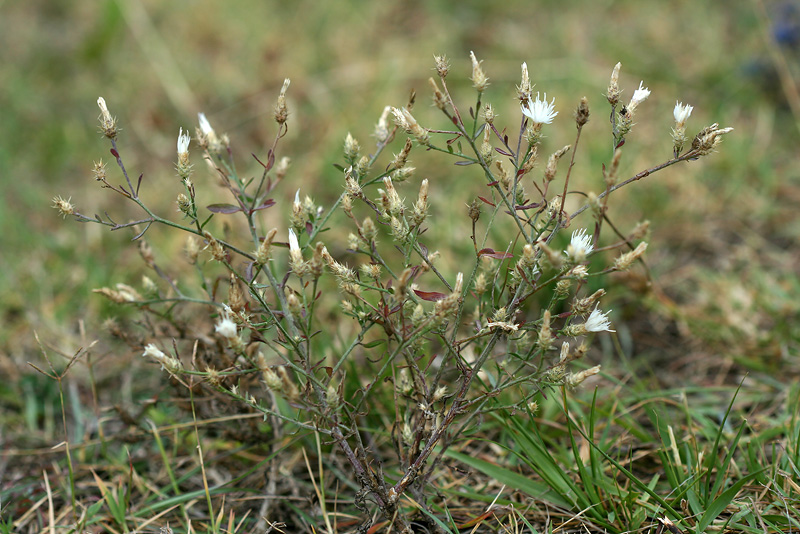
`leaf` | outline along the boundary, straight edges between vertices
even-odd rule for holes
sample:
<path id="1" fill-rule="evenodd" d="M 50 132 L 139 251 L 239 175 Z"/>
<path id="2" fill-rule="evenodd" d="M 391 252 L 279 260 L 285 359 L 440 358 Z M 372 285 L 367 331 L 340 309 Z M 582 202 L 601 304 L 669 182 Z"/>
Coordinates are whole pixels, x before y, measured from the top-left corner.
<path id="1" fill-rule="evenodd" d="M 266 199 L 258 206 L 257 206 L 251 210 L 256 211 L 265 209 L 274 206 L 277 202 L 273 199 Z"/>
<path id="2" fill-rule="evenodd" d="M 512 156 L 510 153 L 506 152 L 498 147 L 497 148 L 496 146 L 495 151 L 505 156 L 511 157 Z"/>
<path id="3" fill-rule="evenodd" d="M 468 161 L 462 160 L 454 163 L 454 165 L 461 166 L 466 166 L 475 164 L 476 163 L 472 161 Z"/>
<path id="4" fill-rule="evenodd" d="M 494 250 L 490 248 L 483 248 L 478 253 L 478 257 L 481 257 L 485 255 L 497 259 L 506 259 L 513 258 L 512 254 L 505 252 L 499 252 Z"/>
<path id="5" fill-rule="evenodd" d="M 213 213 L 228 214 L 237 213 L 235 212 L 241 211 L 241 207 L 230 204 L 221 203 L 217 204 L 208 205 L 207 209 Z"/>
<path id="6" fill-rule="evenodd" d="M 483 197 L 479 196 L 478 197 L 479 199 L 485 203 L 493 207 L 496 207 L 496 205 L 492 202 Z"/>
<path id="7" fill-rule="evenodd" d="M 424 300 L 434 302 L 438 301 L 448 296 L 449 295 L 439 292 L 431 292 L 416 290 L 414 290 L 415 294 Z"/>

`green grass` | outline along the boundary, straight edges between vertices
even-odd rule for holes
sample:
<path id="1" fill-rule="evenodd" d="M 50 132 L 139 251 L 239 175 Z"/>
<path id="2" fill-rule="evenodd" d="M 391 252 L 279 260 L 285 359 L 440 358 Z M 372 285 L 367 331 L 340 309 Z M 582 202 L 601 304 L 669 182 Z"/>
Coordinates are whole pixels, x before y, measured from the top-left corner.
<path id="1" fill-rule="evenodd" d="M 253 176 L 273 134 L 272 105 L 284 77 L 291 77 L 289 130 L 281 151 L 295 160 L 286 183 L 274 191 L 280 206 L 265 214 L 272 226 L 285 227 L 294 190 L 312 194 L 318 204 L 330 205 L 341 193 L 341 145 L 347 131 L 369 148 L 374 123 L 385 105 L 403 105 L 411 88 L 419 92 L 415 114 L 424 126 L 447 127 L 427 104 L 433 53 L 450 56 L 455 100 L 472 99 L 468 51 L 475 50 L 492 82 L 487 96 L 505 121 L 517 113 L 513 87 L 526 60 L 537 89 L 556 97 L 561 120 L 585 94 L 593 112 L 574 172 L 575 188 L 601 191 L 600 165 L 609 159 L 604 89 L 613 63 L 622 61 L 624 97 L 643 79 L 654 94 L 638 114 L 621 175 L 630 175 L 670 155 L 671 110 L 675 99 L 695 105 L 690 131 L 714 121 L 736 128 L 715 155 L 669 169 L 619 192 L 611 204 L 615 225 L 628 229 L 643 217 L 651 221 L 647 261 L 654 287 L 646 292 L 641 270 L 607 281 L 617 337 L 598 340 L 589 361 L 604 364 L 597 390 L 549 391 L 535 414 L 499 410 L 513 399 L 498 398 L 449 451 L 438 481 L 440 494 L 417 519 L 431 513 L 444 532 L 477 525 L 488 531 L 549 532 L 560 526 L 623 532 L 646 528 L 665 513 L 686 533 L 724 526 L 734 532 L 800 530 L 800 428 L 797 391 L 800 303 L 794 249 L 800 234 L 796 206 L 800 193 L 796 156 L 797 124 L 776 81 L 748 70 L 752 64 L 773 65 L 755 3 L 562 2 L 427 2 L 401 6 L 373 2 L 197 2 L 193 7 L 148 1 L 57 4 L 39 0 L 3 4 L 0 20 L 0 105 L 5 111 L 0 126 L 0 270 L 0 374 L 7 377 L 0 386 L 0 532 L 43 532 L 50 528 L 120 532 L 171 527 L 176 532 L 251 532 L 262 511 L 288 524 L 285 531 L 355 531 L 359 512 L 352 505 L 358 486 L 332 445 L 303 430 L 276 437 L 271 424 L 213 396 L 191 399 L 101 326 L 112 315 L 132 338 L 145 336 L 136 311 L 110 304 L 90 290 L 120 282 L 139 287 L 145 270 L 128 235 L 61 220 L 49 206 L 54 195 L 70 196 L 83 211 L 132 218 L 140 215 L 99 188 L 91 175 L 92 160 L 111 158 L 96 125 L 96 97 L 103 95 L 121 122 L 125 162 L 135 175 L 143 172 L 148 205 L 173 214 L 175 196 L 162 194 L 162 184 L 180 185 L 173 169 L 176 129 L 193 125 L 203 110 L 218 130 L 230 133 L 241 176 Z M 432 235 L 443 241 L 465 236 L 463 202 L 450 202 L 454 192 L 480 194 L 480 182 L 416 148 L 410 157 L 420 176 L 432 182 Z M 37 331 L 51 356 L 64 353 L 61 365 L 96 338 L 102 341 L 64 379 L 65 436 L 58 385 L 26 365 L 46 366 L 32 332 Z M 390 395 L 360 421 L 376 450 L 392 450 L 393 400 Z M 185 275 L 181 241 L 156 228 L 148 234 L 160 263 Z M 214 177 L 196 160 L 197 191 L 220 197 Z M 572 141 L 573 131 L 559 127 L 544 143 L 544 156 Z M 263 500 L 265 472 L 284 481 L 273 489 L 281 499 Z M 472 252 L 466 245 L 442 260 L 452 270 Z M 354 363 L 347 376 L 350 392 L 360 388 Z M 490 246 L 501 247 L 506 235 L 497 231 Z M 300 451 L 307 452 L 317 491 Z M 70 441 L 72 462 L 64 454 L 63 440 Z M 388 479 L 402 475 L 387 465 Z"/>

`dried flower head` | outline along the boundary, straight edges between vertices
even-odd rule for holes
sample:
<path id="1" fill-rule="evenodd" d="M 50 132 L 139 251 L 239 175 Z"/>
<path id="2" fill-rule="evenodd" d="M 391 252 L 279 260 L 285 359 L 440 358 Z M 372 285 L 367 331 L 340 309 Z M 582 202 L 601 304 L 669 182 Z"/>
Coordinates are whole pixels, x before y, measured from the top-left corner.
<path id="1" fill-rule="evenodd" d="M 473 86 L 480 93 L 484 92 L 489 84 L 489 80 L 481 66 L 481 61 L 478 61 L 473 51 L 470 52 L 470 57 L 472 64 L 472 75 L 471 79 L 473 82 Z"/>
<path id="2" fill-rule="evenodd" d="M 615 66 L 612 71 L 606 96 L 609 102 L 612 106 L 616 106 L 619 101 L 620 92 L 618 84 L 619 74 L 621 68 L 621 64 L 619 61 Z"/>
<path id="3" fill-rule="evenodd" d="M 407 133 L 414 136 L 417 141 L 422 145 L 426 146 L 430 144 L 430 137 L 427 130 L 421 127 L 411 113 L 405 108 L 391 108 L 391 111 L 394 117 L 395 123 Z"/>
<path id="4" fill-rule="evenodd" d="M 386 142 L 391 134 L 389 127 L 388 119 L 389 115 L 392 111 L 392 106 L 386 106 L 383 111 L 375 127 L 374 135 L 379 143 L 383 143 Z"/>
<path id="5" fill-rule="evenodd" d="M 161 364 L 161 368 L 173 373 L 181 369 L 182 367 L 181 361 L 162 352 L 155 344 L 151 343 L 145 346 L 145 349 L 142 355 L 144 357 L 152 358 Z"/>
<path id="6" fill-rule="evenodd" d="M 438 76 L 443 79 L 447 76 L 450 66 L 448 58 L 444 55 L 434 55 L 435 66 Z"/>
<path id="7" fill-rule="evenodd" d="M 525 103 L 529 101 L 532 95 L 532 89 L 533 87 L 530 81 L 528 69 L 527 65 L 524 61 L 521 66 L 521 82 L 517 89 L 519 102 L 524 105 Z"/>
<path id="8" fill-rule="evenodd" d="M 584 370 L 577 373 L 570 373 L 565 377 L 564 382 L 565 385 L 570 388 L 575 388 L 583 382 L 588 378 L 599 373 L 601 366 L 599 365 L 593 367 L 589 369 Z"/>
<path id="9" fill-rule="evenodd" d="M 722 141 L 721 136 L 734 130 L 731 127 L 719 129 L 717 122 L 700 131 L 694 139 L 692 143 L 691 149 L 697 151 L 698 155 L 706 155 L 713 151 L 716 146 Z"/>
<path id="10" fill-rule="evenodd" d="M 274 114 L 274 119 L 279 125 L 283 125 L 286 121 L 288 117 L 288 108 L 286 102 L 286 93 L 290 84 L 290 79 L 286 78 L 283 83 L 278 99 L 275 105 Z"/>
<path id="11" fill-rule="evenodd" d="M 640 242 L 635 249 L 619 256 L 615 261 L 612 268 L 619 271 L 623 271 L 629 268 L 633 262 L 637 260 L 645 251 L 648 245 L 647 242 Z"/>
<path id="12" fill-rule="evenodd" d="M 70 202 L 71 198 L 65 200 L 61 196 L 57 196 L 52 199 L 54 209 L 58 210 L 59 214 L 64 218 L 69 215 L 73 215 L 75 212 L 73 204 Z"/>

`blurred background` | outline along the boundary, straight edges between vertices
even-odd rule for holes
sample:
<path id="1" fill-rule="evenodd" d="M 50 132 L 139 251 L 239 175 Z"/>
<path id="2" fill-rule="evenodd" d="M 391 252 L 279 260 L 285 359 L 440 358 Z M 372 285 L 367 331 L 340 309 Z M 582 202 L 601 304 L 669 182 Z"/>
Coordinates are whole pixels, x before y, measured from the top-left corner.
<path id="1" fill-rule="evenodd" d="M 0 199 L 0 362 L 7 377 L 18 377 L 38 354 L 32 331 L 65 354 L 101 335 L 103 319 L 121 311 L 90 290 L 118 282 L 139 284 L 143 268 L 129 235 L 61 219 L 50 206 L 55 195 L 69 198 L 85 214 L 108 212 L 133 219 L 137 212 L 98 187 L 91 174 L 93 160 L 110 160 L 107 143 L 98 132 L 96 97 L 103 96 L 121 125 L 120 149 L 133 176 L 144 173 L 143 198 L 168 214 L 180 189 L 173 168 L 178 127 L 194 129 L 198 112 L 205 112 L 215 129 L 229 133 L 242 175 L 259 169 L 250 154 L 263 156 L 276 131 L 271 111 L 284 78 L 291 78 L 289 132 L 279 151 L 294 161 L 286 183 L 275 191 L 276 200 L 292 199 L 296 189 L 312 192 L 318 204 L 330 203 L 341 191 L 341 146 L 348 131 L 369 151 L 374 124 L 385 105 L 404 106 L 412 89 L 418 93 L 415 115 L 426 128 L 447 128 L 430 102 L 426 79 L 433 74 L 433 54 L 446 54 L 452 61 L 450 84 L 465 110 L 474 99 L 469 52 L 476 53 L 492 83 L 486 96 L 512 132 L 519 121 L 515 95 L 523 60 L 537 89 L 555 99 L 559 115 L 544 144 L 543 156 L 573 141 L 572 110 L 585 95 L 593 112 L 576 165 L 576 187 L 601 190 L 601 165 L 611 157 L 607 103 L 603 95 L 614 63 L 623 62 L 620 83 L 626 101 L 642 79 L 653 95 L 637 112 L 637 123 L 626 144 L 623 177 L 670 158 L 672 110 L 677 100 L 695 106 L 687 128 L 690 136 L 711 123 L 735 127 L 715 155 L 670 169 L 620 192 L 610 207 L 621 227 L 629 229 L 642 218 L 652 221 L 648 262 L 659 288 L 658 294 L 642 293 L 634 274 L 609 285 L 614 320 L 629 354 L 661 354 L 679 374 L 688 361 L 718 363 L 711 355 L 763 370 L 796 369 L 800 303 L 797 277 L 800 187 L 796 88 L 800 13 L 797 2 L 596 1 L 524 0 L 371 2 L 350 0 L 277 2 L 264 0 L 169 2 L 146 0 L 57 2 L 32 0 L 0 2 Z M 441 166 L 417 148 L 411 158 L 420 171 L 409 191 L 415 191 L 420 177 L 430 177 L 434 206 L 445 210 L 449 195 L 469 174 Z M 181 244 L 157 228 L 148 235 L 163 255 L 179 257 Z M 196 182 L 212 194 L 223 194 L 195 151 Z M 285 224 L 288 204 L 268 215 Z M 3 397 L 19 399 L 14 387 L 2 385 Z"/>

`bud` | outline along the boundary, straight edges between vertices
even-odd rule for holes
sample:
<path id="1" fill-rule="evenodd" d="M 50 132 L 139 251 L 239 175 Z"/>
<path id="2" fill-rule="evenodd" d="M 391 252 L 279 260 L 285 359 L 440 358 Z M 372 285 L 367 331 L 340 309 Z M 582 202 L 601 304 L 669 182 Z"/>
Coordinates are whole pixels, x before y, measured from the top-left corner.
<path id="1" fill-rule="evenodd" d="M 601 366 L 599 365 L 586 370 L 576 373 L 570 373 L 565 377 L 564 382 L 565 385 L 570 388 L 575 388 L 583 382 L 588 378 L 599 373 Z"/>
<path id="2" fill-rule="evenodd" d="M 195 264 L 197 260 L 200 250 L 199 246 L 198 241 L 194 236 L 188 236 L 186 243 L 185 250 L 190 264 Z"/>
<path id="3" fill-rule="evenodd" d="M 474 199 L 468 206 L 468 215 L 474 224 L 479 220 L 481 212 L 481 207 L 479 199 Z"/>
<path id="4" fill-rule="evenodd" d="M 474 53 L 471 50 L 470 55 L 472 63 L 472 75 L 473 87 L 475 87 L 479 93 L 483 93 L 488 86 L 489 82 L 481 66 Z"/>
<path id="5" fill-rule="evenodd" d="M 363 220 L 361 229 L 364 238 L 368 247 L 374 242 L 377 237 L 378 232 L 374 222 L 371 218 L 367 217 Z"/>
<path id="6" fill-rule="evenodd" d="M 434 104 L 438 109 L 443 110 L 445 109 L 447 104 L 447 100 L 445 96 L 439 88 L 435 80 L 431 77 L 428 81 L 431 87 L 432 91 L 432 99 Z"/>
<path id="7" fill-rule="evenodd" d="M 256 264 L 261 265 L 266 265 L 271 257 L 271 249 L 272 243 L 278 231 L 277 228 L 272 228 L 261 241 L 257 250 L 254 255 L 256 259 Z"/>
<path id="8" fill-rule="evenodd" d="M 279 125 L 283 125 L 286 121 L 288 117 L 288 110 L 286 102 L 286 93 L 290 83 L 290 79 L 286 78 L 284 82 L 277 101 L 274 110 L 274 116 L 275 120 Z"/>
<path id="9" fill-rule="evenodd" d="M 560 270 L 564 264 L 564 260 L 563 255 L 549 247 L 544 241 L 541 240 L 536 242 L 536 246 L 542 251 L 550 264 L 555 270 Z"/>
<path id="10" fill-rule="evenodd" d="M 344 144 L 344 153 L 345 159 L 350 165 L 354 164 L 359 153 L 360 149 L 360 145 L 356 139 L 348 131 Z"/>
<path id="11" fill-rule="evenodd" d="M 521 83 L 517 88 L 519 102 L 524 103 L 531 99 L 532 90 L 533 86 L 531 84 L 528 71 L 527 64 L 523 61 L 521 68 Z"/>
<path id="12" fill-rule="evenodd" d="M 585 96 L 581 98 L 578 108 L 576 109 L 575 116 L 576 124 L 578 128 L 582 128 L 589 120 L 589 112 L 588 101 Z"/>
<path id="13" fill-rule="evenodd" d="M 405 108 L 390 108 L 395 120 L 395 123 L 407 133 L 414 136 L 420 145 L 428 146 L 430 143 L 430 137 L 427 131 L 421 127 L 411 113 Z"/>
<path id="14" fill-rule="evenodd" d="M 620 92 L 618 84 L 619 73 L 621 68 L 621 63 L 618 62 L 615 66 L 612 72 L 609 83 L 608 89 L 606 94 L 608 101 L 612 107 L 617 105 L 619 101 Z"/>
<path id="15" fill-rule="evenodd" d="M 97 103 L 101 111 L 99 118 L 102 133 L 109 139 L 113 139 L 117 136 L 118 132 L 116 124 L 116 119 L 112 117 L 107 107 L 106 102 L 103 97 L 98 97 Z"/>
<path id="16" fill-rule="evenodd" d="M 247 302 L 237 280 L 236 276 L 232 273 L 230 275 L 229 282 L 228 301 L 232 311 L 238 313 L 245 310 Z"/>
<path id="17" fill-rule="evenodd" d="M 572 307 L 572 311 L 577 314 L 583 316 L 590 312 L 592 307 L 600 298 L 607 293 L 604 289 L 599 289 L 588 297 L 581 299 L 574 299 Z"/>
<path id="18" fill-rule="evenodd" d="M 572 283 L 571 279 L 563 279 L 558 281 L 556 285 L 554 298 L 558 300 L 562 300 L 566 298 L 569 294 Z"/>
<path id="19" fill-rule="evenodd" d="M 406 143 L 400 153 L 396 155 L 393 161 L 390 165 L 391 168 L 398 169 L 402 169 L 406 165 L 408 156 L 412 148 L 413 144 L 410 139 L 406 139 Z"/>
<path id="20" fill-rule="evenodd" d="M 619 166 L 621 159 L 622 150 L 618 147 L 614 152 L 611 163 L 608 168 L 604 168 L 604 174 L 605 182 L 608 187 L 611 187 L 616 184 Z"/>
<path id="21" fill-rule="evenodd" d="M 224 263 L 227 259 L 227 256 L 223 247 L 208 231 L 204 231 L 202 236 L 206 239 L 207 243 L 206 247 L 211 249 L 212 258 L 217 261 Z"/>
<path id="22" fill-rule="evenodd" d="M 417 201 L 414 206 L 413 212 L 410 218 L 411 222 L 414 226 L 418 226 L 422 224 L 427 216 L 428 208 L 428 179 L 423 179 L 420 185 L 420 187 Z"/>
<path id="23" fill-rule="evenodd" d="M 186 195 L 184 193 L 180 193 L 177 198 L 176 202 L 178 211 L 184 214 L 184 217 L 191 217 L 193 212 L 192 208 L 193 206 L 191 199 Z"/>
<path id="24" fill-rule="evenodd" d="M 621 255 L 616 259 L 612 268 L 615 270 L 622 271 L 627 270 L 631 265 L 636 260 L 644 253 L 648 246 L 647 242 L 640 242 L 634 250 L 628 252 Z"/>
<path id="25" fill-rule="evenodd" d="M 492 125 L 494 121 L 498 116 L 491 104 L 486 104 L 482 110 L 481 116 L 488 125 Z"/>
<path id="26" fill-rule="evenodd" d="M 386 106 L 383 111 L 377 123 L 374 131 L 374 135 L 379 143 L 383 143 L 387 141 L 391 133 L 389 129 L 388 121 L 388 117 L 392 110 L 391 106 Z"/>
<path id="27" fill-rule="evenodd" d="M 544 174 L 545 181 L 548 182 L 552 181 L 556 175 L 558 161 L 571 149 L 571 145 L 566 145 L 561 149 L 554 153 L 549 157 L 547 165 Z"/>
<path id="28" fill-rule="evenodd" d="M 694 139 L 691 146 L 693 151 L 697 151 L 698 155 L 708 155 L 721 141 L 721 136 L 730 132 L 734 129 L 730 127 L 719 129 L 717 122 L 700 131 Z"/>
<path id="29" fill-rule="evenodd" d="M 549 310 L 545 310 L 543 314 L 541 327 L 539 331 L 537 343 L 543 351 L 548 351 L 552 346 L 552 332 L 550 324 L 551 320 L 551 314 Z"/>
<path id="30" fill-rule="evenodd" d="M 452 315 L 457 311 L 460 300 L 463 287 L 463 273 L 458 272 L 456 281 L 451 294 L 435 303 L 434 308 L 434 316 L 439 320 L 443 320 Z"/>
<path id="31" fill-rule="evenodd" d="M 393 216 L 398 216 L 403 214 L 404 208 L 403 203 L 390 177 L 384 177 L 383 181 L 386 188 L 385 192 L 387 201 L 385 207 L 386 211 Z"/>
<path id="32" fill-rule="evenodd" d="M 286 298 L 287 306 L 290 312 L 295 316 L 299 316 L 302 311 L 302 306 L 299 298 L 295 292 L 288 287 L 284 287 L 284 293 Z"/>
<path id="33" fill-rule="evenodd" d="M 434 55 L 435 65 L 436 70 L 440 78 L 444 79 L 447 75 L 450 67 L 449 62 L 446 55 Z"/>

